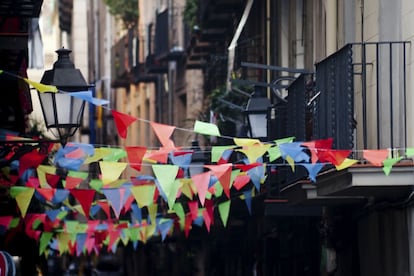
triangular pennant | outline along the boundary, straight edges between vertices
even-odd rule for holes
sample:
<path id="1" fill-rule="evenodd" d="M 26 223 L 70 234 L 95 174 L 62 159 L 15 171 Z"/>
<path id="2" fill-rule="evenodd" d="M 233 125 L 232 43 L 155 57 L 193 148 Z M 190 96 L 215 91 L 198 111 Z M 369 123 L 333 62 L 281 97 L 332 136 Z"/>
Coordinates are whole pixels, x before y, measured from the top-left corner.
<path id="1" fill-rule="evenodd" d="M 97 202 L 97 203 L 104 212 L 109 220 L 111 217 L 110 207 L 108 202 L 106 201 L 101 200 Z"/>
<path id="2" fill-rule="evenodd" d="M 51 209 L 53 210 L 48 210 L 46 211 L 46 215 L 47 215 L 50 221 L 54 222 L 58 216 L 62 211 L 63 210 L 57 209 Z"/>
<path id="3" fill-rule="evenodd" d="M 328 162 L 336 166 L 341 164 L 350 154 L 353 151 L 351 150 L 332 150 L 328 149 L 326 150 L 318 151 L 318 156 L 321 163 L 326 162 Z"/>
<path id="4" fill-rule="evenodd" d="M 234 138 L 233 140 L 237 146 L 243 147 L 246 146 L 251 146 L 257 144 L 261 144 L 261 141 L 257 139 L 245 138 Z"/>
<path id="5" fill-rule="evenodd" d="M 168 198 L 172 192 L 173 194 L 175 190 L 173 186 L 178 172 L 179 167 L 174 165 L 153 165 L 152 167 L 154 174 L 156 177 L 158 182 L 159 182 L 162 194 L 164 194 L 164 199 L 167 203 L 168 202 Z M 174 196 L 176 195 L 175 193 Z"/>
<path id="6" fill-rule="evenodd" d="M 245 202 L 248 209 L 250 215 L 252 215 L 252 191 L 244 191 L 243 193 Z"/>
<path id="7" fill-rule="evenodd" d="M 131 167 L 132 168 L 138 171 L 141 171 L 141 166 L 143 158 L 148 148 L 144 147 L 134 146 L 136 147 L 126 147 L 126 150 L 128 158 L 129 164 Z"/>
<path id="8" fill-rule="evenodd" d="M 170 138 L 176 127 L 174 126 L 166 125 L 153 122 L 150 122 L 150 124 L 157 137 L 164 148 L 174 149 L 175 147 L 174 143 Z"/>
<path id="9" fill-rule="evenodd" d="M 151 163 L 156 163 L 156 162 L 164 164 L 166 164 L 168 160 L 169 154 L 171 151 L 171 149 L 165 148 L 160 148 L 160 149 L 156 151 L 146 152 L 148 153 L 144 156 L 144 160 L 147 161 L 156 161 Z"/>
<path id="10" fill-rule="evenodd" d="M 64 181 L 64 187 L 67 189 L 73 189 L 78 188 L 81 183 L 84 180 L 81 178 L 73 177 L 69 176 L 68 175 Z"/>
<path id="11" fill-rule="evenodd" d="M 313 163 L 315 164 L 309 163 L 300 163 L 300 165 L 304 166 L 307 170 L 309 175 L 309 179 L 310 177 L 311 181 L 316 182 L 316 177 L 320 170 L 323 168 L 324 164 L 322 163 Z"/>
<path id="12" fill-rule="evenodd" d="M 208 232 L 210 232 L 210 228 L 211 228 L 212 221 L 208 212 L 206 209 L 203 209 L 202 213 L 205 225 Z"/>
<path id="13" fill-rule="evenodd" d="M 246 174 L 241 174 L 243 175 L 237 175 L 233 183 L 233 188 L 234 186 L 236 190 L 240 190 L 241 189 L 250 182 L 250 176 Z"/>
<path id="14" fill-rule="evenodd" d="M 231 153 L 234 147 L 236 146 L 213 146 L 211 150 L 211 162 L 218 162 L 224 153 L 224 152 L 228 151 Z"/>
<path id="15" fill-rule="evenodd" d="M 81 205 L 84 212 L 85 217 L 88 218 L 89 218 L 89 214 L 90 208 L 94 199 L 95 193 L 95 191 L 94 190 L 78 189 L 74 189 L 70 190 L 70 192 L 78 201 Z"/>
<path id="16" fill-rule="evenodd" d="M 276 160 L 282 156 L 279 146 L 275 145 L 277 146 L 273 146 L 268 149 L 269 162 L 272 162 Z"/>
<path id="17" fill-rule="evenodd" d="M 50 187 L 51 186 L 53 188 L 57 188 L 57 185 L 60 180 L 61 179 L 59 175 L 54 174 L 50 174 L 46 173 L 45 176 L 46 176 L 46 180 Z"/>
<path id="18" fill-rule="evenodd" d="M 130 191 L 131 190 L 123 188 L 120 188 L 116 189 L 104 189 L 102 190 L 105 196 L 108 200 L 109 201 L 112 208 L 117 219 L 119 219 L 120 212 L 123 207 L 125 202 L 129 195 Z"/>
<path id="19" fill-rule="evenodd" d="M 19 159 L 19 176 L 23 176 L 22 175 L 27 169 L 32 168 L 36 168 L 44 161 L 47 156 L 47 154 L 40 153 L 38 150 L 34 150 L 24 155 Z"/>
<path id="20" fill-rule="evenodd" d="M 96 98 L 93 97 L 91 91 L 80 91 L 78 92 L 68 93 L 69 95 L 83 100 L 95 105 L 99 106 L 104 105 L 109 103 L 109 101 L 107 100 Z"/>
<path id="21" fill-rule="evenodd" d="M 386 175 L 388 176 L 389 175 L 394 164 L 398 163 L 399 161 L 403 159 L 403 157 L 398 157 L 396 158 L 389 158 L 383 161 L 383 166 L 384 164 L 383 170 L 385 174 Z"/>
<path id="22" fill-rule="evenodd" d="M 136 204 L 131 204 L 131 210 L 132 210 L 131 214 L 131 218 L 134 218 L 140 225 L 142 222 L 142 209 Z"/>
<path id="23" fill-rule="evenodd" d="M 22 217 L 25 217 L 26 215 L 27 210 L 30 204 L 30 202 L 34 194 L 35 190 L 34 188 L 27 187 L 23 187 L 13 186 L 15 187 L 11 187 L 10 192 L 11 197 L 15 199 L 20 210 Z"/>
<path id="24" fill-rule="evenodd" d="M 78 233 L 76 236 L 76 255 L 79 256 L 80 256 L 85 248 L 85 243 L 87 239 L 87 234 L 85 233 Z"/>
<path id="25" fill-rule="evenodd" d="M 212 172 L 218 179 L 220 182 L 227 197 L 230 198 L 231 178 L 231 176 L 232 164 L 223 164 L 219 165 L 206 165 L 205 167 L 209 168 Z"/>
<path id="26" fill-rule="evenodd" d="M 104 184 L 105 185 L 117 180 L 125 169 L 127 165 L 128 164 L 123 162 L 105 161 L 100 161 L 99 164 L 101 169 L 102 175 L 102 180 Z"/>
<path id="27" fill-rule="evenodd" d="M 185 214 L 184 209 L 181 203 L 175 203 L 173 207 L 173 209 L 178 217 L 179 218 L 179 222 L 181 230 L 184 229 L 185 225 Z"/>
<path id="28" fill-rule="evenodd" d="M 130 188 L 130 190 L 140 208 L 147 206 L 153 203 L 155 190 L 155 185 L 141 185 L 139 186 L 134 186 Z"/>
<path id="29" fill-rule="evenodd" d="M 353 165 L 358 162 L 358 160 L 352 159 L 350 159 L 346 158 L 340 165 L 336 166 L 337 171 L 338 170 L 342 170 L 347 168 Z"/>
<path id="30" fill-rule="evenodd" d="M 220 133 L 218 128 L 217 125 L 210 123 L 203 122 L 196 120 L 194 126 L 194 132 L 197 133 L 205 135 L 216 136 L 220 136 Z"/>
<path id="31" fill-rule="evenodd" d="M 165 219 L 157 225 L 160 231 L 162 237 L 162 241 L 164 241 L 167 235 L 171 229 L 173 225 L 173 220 L 171 219 Z"/>
<path id="32" fill-rule="evenodd" d="M 117 112 L 119 111 L 112 110 L 112 114 L 115 122 L 116 128 L 117 126 L 118 133 L 121 138 L 126 139 L 127 135 L 127 130 L 130 125 L 136 121 L 137 121 L 137 118 L 131 116 L 123 113 Z"/>
<path id="33" fill-rule="evenodd" d="M 191 177 L 197 189 L 199 199 L 202 206 L 204 206 L 205 199 L 208 188 L 210 177 L 210 172 L 204 172 L 206 173 L 197 174 Z"/>
<path id="34" fill-rule="evenodd" d="M 231 201 L 229 200 L 219 204 L 218 206 L 220 217 L 224 226 L 226 227 L 230 211 L 230 205 Z"/>
<path id="35" fill-rule="evenodd" d="M 266 177 L 265 174 L 265 165 L 261 165 L 263 166 L 257 166 L 247 171 L 247 173 L 254 185 L 258 192 L 259 190 L 260 192 L 260 187 L 261 185 L 264 181 Z"/>
<path id="36" fill-rule="evenodd" d="M 40 237 L 39 242 L 40 240 L 39 251 L 39 255 L 42 255 L 43 253 L 46 249 L 49 243 L 53 236 L 53 233 L 47 232 L 43 232 Z"/>
<path id="37" fill-rule="evenodd" d="M 373 166 L 377 166 L 380 167 L 383 165 L 383 161 L 388 157 L 388 150 L 384 150 L 386 149 L 382 150 L 363 150 L 363 155 L 364 159 L 368 160 Z"/>
<path id="38" fill-rule="evenodd" d="M 190 212 L 192 221 L 193 220 L 195 220 L 198 216 L 198 202 L 196 201 L 190 201 L 189 200 L 188 205 Z"/>
<path id="39" fill-rule="evenodd" d="M 255 163 L 259 157 L 262 157 L 268 150 L 272 145 L 268 144 L 253 144 L 255 145 L 248 146 L 238 150 L 237 151 L 244 153 L 247 157 L 249 161 L 249 163 Z"/>
<path id="40" fill-rule="evenodd" d="M 36 188 L 36 190 L 44 199 L 48 201 L 52 201 L 53 198 L 55 194 L 56 190 L 57 189 L 47 188 Z"/>
<path id="41" fill-rule="evenodd" d="M 60 189 L 56 189 L 55 192 L 54 196 L 52 200 L 53 205 L 54 204 L 58 204 L 62 202 L 67 199 L 68 195 L 69 195 L 69 191 L 68 190 Z"/>
<path id="42" fill-rule="evenodd" d="M 302 147 L 302 143 L 300 142 L 294 142 L 290 143 L 286 143 L 279 145 L 280 150 L 283 158 L 286 159 L 287 157 L 288 156 L 292 158 L 295 162 L 301 162 L 303 161 L 308 163 L 310 158 L 309 155 L 304 152 L 304 147 Z"/>

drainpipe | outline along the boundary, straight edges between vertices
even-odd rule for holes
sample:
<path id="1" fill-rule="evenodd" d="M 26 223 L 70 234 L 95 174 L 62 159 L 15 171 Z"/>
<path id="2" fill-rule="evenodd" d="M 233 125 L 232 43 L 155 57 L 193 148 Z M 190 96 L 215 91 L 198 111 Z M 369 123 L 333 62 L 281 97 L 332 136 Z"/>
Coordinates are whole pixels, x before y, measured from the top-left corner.
<path id="1" fill-rule="evenodd" d="M 334 53 L 337 49 L 337 0 L 325 0 L 325 4 L 326 24 L 326 56 L 328 56 Z"/>
<path id="2" fill-rule="evenodd" d="M 271 54 L 270 47 L 271 49 L 270 40 L 270 35 L 271 21 L 270 23 L 271 17 L 271 5 L 270 0 L 266 0 L 266 59 L 267 65 L 271 65 Z M 267 70 L 266 79 L 267 77 L 266 82 L 269 83 L 271 82 L 271 70 Z M 267 90 L 267 97 L 270 99 L 271 94 L 270 87 L 268 87 Z"/>

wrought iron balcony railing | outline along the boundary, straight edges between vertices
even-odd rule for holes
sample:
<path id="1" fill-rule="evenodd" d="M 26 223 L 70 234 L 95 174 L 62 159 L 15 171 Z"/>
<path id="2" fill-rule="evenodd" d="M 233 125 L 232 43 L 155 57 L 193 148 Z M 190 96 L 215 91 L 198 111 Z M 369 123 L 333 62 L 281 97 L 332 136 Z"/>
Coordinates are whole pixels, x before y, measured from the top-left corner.
<path id="1" fill-rule="evenodd" d="M 286 111 L 286 116 L 276 117 L 278 125 L 285 126 L 285 132 L 279 132 L 280 138 L 288 136 L 295 136 L 297 141 L 302 141 L 333 138 L 333 149 L 379 149 L 388 148 L 401 150 L 407 147 L 407 42 L 383 42 L 355 43 L 346 45 L 341 49 L 315 65 L 315 75 L 302 74 L 289 85 L 285 104 L 276 107 L 281 112 Z M 281 188 L 307 176 L 306 171 L 297 170 L 294 174 L 287 166 L 287 170 L 281 169 L 273 184 Z M 277 192 L 278 188 L 272 187 Z"/>
<path id="2" fill-rule="evenodd" d="M 287 134 L 295 136 L 297 140 L 301 140 L 333 138 L 334 142 L 333 148 L 340 149 L 395 148 L 404 148 L 407 144 L 407 83 L 407 48 L 408 42 L 377 42 L 348 44 L 338 51 L 320 62 L 316 64 L 314 83 L 310 80 L 305 80 L 305 74 L 299 77 L 288 87 L 287 109 L 289 113 L 287 117 Z"/>

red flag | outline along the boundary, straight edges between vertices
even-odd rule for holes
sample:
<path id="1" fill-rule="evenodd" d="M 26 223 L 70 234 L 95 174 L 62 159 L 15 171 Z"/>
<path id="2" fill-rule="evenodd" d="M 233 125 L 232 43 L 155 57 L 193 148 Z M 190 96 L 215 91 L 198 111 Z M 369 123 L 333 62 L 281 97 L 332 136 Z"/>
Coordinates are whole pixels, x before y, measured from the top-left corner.
<path id="1" fill-rule="evenodd" d="M 95 190 L 83 189 L 71 189 L 70 191 L 72 195 L 76 198 L 81 205 L 85 215 L 88 219 L 89 215 L 90 208 L 94 199 L 95 194 Z"/>
<path id="2" fill-rule="evenodd" d="M 118 131 L 119 136 L 124 139 L 126 138 L 127 134 L 127 129 L 131 124 L 137 120 L 138 119 L 129 115 L 112 110 L 112 114 Z"/>
<path id="3" fill-rule="evenodd" d="M 47 183 L 53 188 L 57 188 L 57 185 L 60 180 L 60 176 L 53 174 L 45 173 Z"/>
<path id="4" fill-rule="evenodd" d="M 36 190 L 42 197 L 48 201 L 52 201 L 53 198 L 55 194 L 56 190 L 57 189 L 51 188 L 36 188 Z"/>
<path id="5" fill-rule="evenodd" d="M 37 168 L 43 161 L 47 156 L 46 154 L 40 154 L 38 150 L 34 150 L 24 155 L 20 158 L 19 165 L 19 176 L 21 176 L 27 169 L 32 168 Z"/>
<path id="6" fill-rule="evenodd" d="M 194 220 L 198 217 L 198 202 L 196 201 L 189 201 L 188 204 L 191 215 L 191 219 Z"/>
<path id="7" fill-rule="evenodd" d="M 65 188 L 68 189 L 73 189 L 78 187 L 83 180 L 82 178 L 73 177 L 69 176 L 66 177 L 66 181 Z"/>
<path id="8" fill-rule="evenodd" d="M 131 167 L 132 168 L 138 171 L 142 170 L 141 169 L 142 160 L 147 150 L 147 148 L 138 146 L 132 147 L 133 146 L 129 147 L 127 145 L 126 150 L 127 154 L 129 163 Z"/>

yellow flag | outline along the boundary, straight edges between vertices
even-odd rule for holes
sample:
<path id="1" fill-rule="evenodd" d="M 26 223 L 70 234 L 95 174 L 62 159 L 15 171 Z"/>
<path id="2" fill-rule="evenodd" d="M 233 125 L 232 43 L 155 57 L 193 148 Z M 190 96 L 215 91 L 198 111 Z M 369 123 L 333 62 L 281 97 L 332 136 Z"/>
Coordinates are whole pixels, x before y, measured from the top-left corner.
<path id="1" fill-rule="evenodd" d="M 52 92 L 57 93 L 58 91 L 57 87 L 52 85 L 47 85 L 40 83 L 32 81 L 26 78 L 23 78 L 25 82 L 32 86 L 37 90 L 42 93 L 47 92 Z"/>

